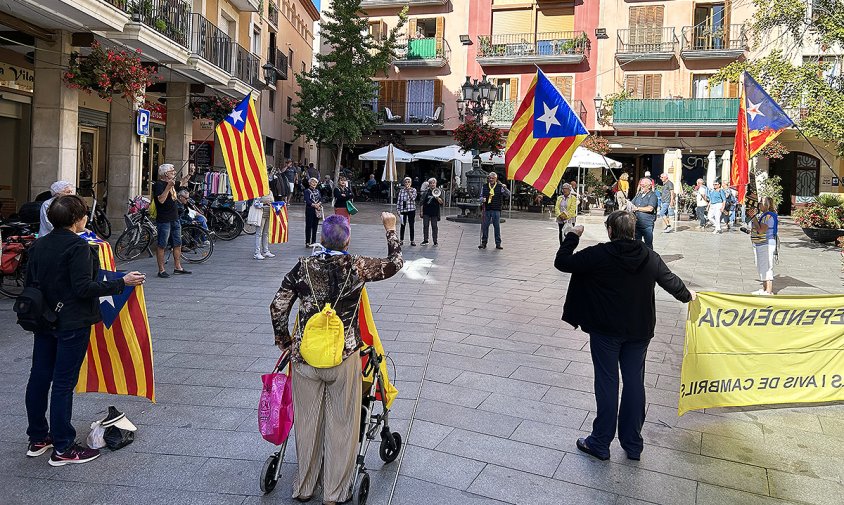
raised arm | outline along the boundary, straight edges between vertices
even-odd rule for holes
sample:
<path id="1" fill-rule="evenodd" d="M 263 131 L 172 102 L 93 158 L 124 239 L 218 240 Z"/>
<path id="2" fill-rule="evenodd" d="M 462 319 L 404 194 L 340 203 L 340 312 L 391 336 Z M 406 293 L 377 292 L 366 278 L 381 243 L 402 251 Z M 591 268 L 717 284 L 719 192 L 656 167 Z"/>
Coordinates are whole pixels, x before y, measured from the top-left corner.
<path id="1" fill-rule="evenodd" d="M 382 212 L 382 221 L 386 231 L 386 235 L 388 250 L 387 258 L 355 257 L 355 266 L 361 280 L 365 282 L 382 280 L 391 277 L 400 271 L 403 265 L 403 259 L 401 253 L 401 247 L 396 232 L 396 216 L 387 212 Z"/>

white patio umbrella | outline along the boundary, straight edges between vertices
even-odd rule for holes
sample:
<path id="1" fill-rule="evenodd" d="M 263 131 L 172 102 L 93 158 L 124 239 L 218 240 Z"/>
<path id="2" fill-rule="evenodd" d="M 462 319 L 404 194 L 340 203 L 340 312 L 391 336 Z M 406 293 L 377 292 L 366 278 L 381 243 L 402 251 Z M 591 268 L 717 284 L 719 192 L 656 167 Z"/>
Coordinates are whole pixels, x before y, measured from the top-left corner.
<path id="1" fill-rule="evenodd" d="M 573 155 L 567 167 L 596 168 L 622 168 L 622 163 L 594 152 L 583 147 L 578 147 Z M 494 156 L 491 152 L 485 152 L 480 155 L 481 163 L 486 164 L 505 164 L 504 152 Z"/>
<path id="2" fill-rule="evenodd" d="M 413 155 L 395 147 L 391 144 L 360 155 L 359 160 L 378 161 L 386 161 L 387 157 L 387 153 L 390 148 L 392 148 L 394 152 L 395 161 L 408 163 L 414 161 L 414 157 Z"/>
<path id="3" fill-rule="evenodd" d="M 504 152 L 503 151 L 499 154 L 492 155 L 492 152 L 487 152 L 480 154 L 481 163 L 486 164 L 503 165 L 505 162 Z"/>
<path id="4" fill-rule="evenodd" d="M 386 180 L 390 182 L 390 205 L 393 205 L 394 182 L 397 178 L 397 173 L 395 155 L 395 149 L 391 142 L 388 146 L 385 164 L 384 175 L 383 180 Z"/>
<path id="5" fill-rule="evenodd" d="M 725 150 L 722 156 L 722 164 L 721 175 L 722 185 L 730 184 L 733 184 L 734 181 L 731 181 L 731 153 L 729 150 Z"/>
<path id="6" fill-rule="evenodd" d="M 707 187 L 712 188 L 717 177 L 716 155 L 714 150 L 709 153 L 708 158 L 708 163 L 706 177 L 706 183 Z"/>
<path id="7" fill-rule="evenodd" d="M 450 145 L 412 154 L 413 158 L 417 160 L 421 159 L 445 162 L 456 160 L 470 164 L 473 159 L 471 153 L 463 151 L 458 145 Z"/>

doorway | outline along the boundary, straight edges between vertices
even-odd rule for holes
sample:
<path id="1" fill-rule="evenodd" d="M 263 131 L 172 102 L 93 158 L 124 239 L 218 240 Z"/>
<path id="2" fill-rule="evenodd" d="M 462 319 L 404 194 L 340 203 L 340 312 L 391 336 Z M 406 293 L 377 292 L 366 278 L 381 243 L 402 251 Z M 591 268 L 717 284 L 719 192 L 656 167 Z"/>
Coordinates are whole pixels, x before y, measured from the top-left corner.
<path id="1" fill-rule="evenodd" d="M 813 156 L 799 152 L 791 152 L 780 160 L 770 159 L 769 176 L 780 176 L 783 190 L 783 200 L 778 212 L 784 215 L 790 215 L 794 207 L 809 203 L 819 192 L 820 170 L 820 160 Z"/>
<path id="2" fill-rule="evenodd" d="M 80 125 L 78 139 L 78 165 L 76 185 L 80 194 L 87 196 L 91 196 L 97 193 L 101 193 L 105 189 L 94 186 L 104 180 L 99 161 L 100 133 L 98 128 L 81 126 Z M 101 195 L 97 194 L 98 199 Z"/>
<path id="3" fill-rule="evenodd" d="M 151 184 L 158 179 L 158 168 L 160 164 L 164 163 L 165 149 L 165 125 L 158 123 L 151 123 L 150 135 L 143 146 L 142 157 L 142 180 L 141 191 L 151 193 Z"/>

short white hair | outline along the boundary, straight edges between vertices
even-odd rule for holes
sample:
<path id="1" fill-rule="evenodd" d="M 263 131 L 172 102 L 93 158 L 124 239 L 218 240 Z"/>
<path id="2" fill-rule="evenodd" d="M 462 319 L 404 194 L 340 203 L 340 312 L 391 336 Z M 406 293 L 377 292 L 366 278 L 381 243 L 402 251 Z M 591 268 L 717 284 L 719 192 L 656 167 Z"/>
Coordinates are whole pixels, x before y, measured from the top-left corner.
<path id="1" fill-rule="evenodd" d="M 184 189 L 182 189 L 176 194 L 179 196 L 189 197 L 189 193 L 188 190 Z"/>
<path id="2" fill-rule="evenodd" d="M 67 181 L 61 180 L 53 183 L 50 187 L 50 191 L 53 196 L 63 193 L 70 188 L 74 193 L 75 188 L 74 184 Z"/>
<path id="3" fill-rule="evenodd" d="M 429 185 L 431 183 L 436 183 L 437 181 L 437 179 L 433 177 L 428 180 Z"/>
<path id="4" fill-rule="evenodd" d="M 166 164 L 161 164 L 158 169 L 158 175 L 160 176 L 172 170 L 176 170 L 173 164 L 165 163 Z"/>
<path id="5" fill-rule="evenodd" d="M 403 180 L 403 182 L 412 182 L 412 179 L 409 177 L 405 177 Z"/>
<path id="6" fill-rule="evenodd" d="M 315 178 L 317 177 L 312 177 L 309 179 L 309 183 L 313 181 L 314 181 L 318 183 L 319 183 L 319 179 Z"/>
<path id="7" fill-rule="evenodd" d="M 659 177 L 661 178 L 664 177 L 668 178 L 670 176 L 666 173 L 661 173 Z"/>

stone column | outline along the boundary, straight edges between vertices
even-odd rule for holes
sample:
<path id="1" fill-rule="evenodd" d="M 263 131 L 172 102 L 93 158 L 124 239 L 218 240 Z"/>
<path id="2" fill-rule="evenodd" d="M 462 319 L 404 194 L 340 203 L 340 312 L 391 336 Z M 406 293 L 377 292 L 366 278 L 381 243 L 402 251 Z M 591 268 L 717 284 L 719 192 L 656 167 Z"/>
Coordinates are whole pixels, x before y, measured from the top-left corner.
<path id="1" fill-rule="evenodd" d="M 112 103 L 109 118 L 109 150 L 108 193 L 107 214 L 114 229 L 119 230 L 124 228 L 124 221 L 123 216 L 127 209 L 127 200 L 145 192 L 146 188 L 141 188 L 141 166 L 142 146 L 136 132 L 136 112 L 130 109 L 128 102 L 116 96 Z"/>
<path id="2" fill-rule="evenodd" d="M 165 161 L 174 165 L 177 171 L 177 178 L 183 174 L 182 169 L 186 172 L 188 168 L 187 163 L 189 156 L 189 149 L 193 133 L 192 127 L 193 115 L 188 105 L 190 84 L 178 82 L 168 82 L 167 87 L 167 120 L 165 134 Z"/>
<path id="3" fill-rule="evenodd" d="M 67 32 L 58 32 L 54 42 L 47 42 L 36 38 L 34 91 L 32 105 L 32 115 L 31 172 L 30 185 L 32 197 L 48 189 L 52 183 L 58 180 L 66 180 L 76 184 L 78 168 L 78 105 L 77 90 L 68 88 L 62 83 L 62 75 L 68 63 L 71 50 L 71 34 Z"/>

